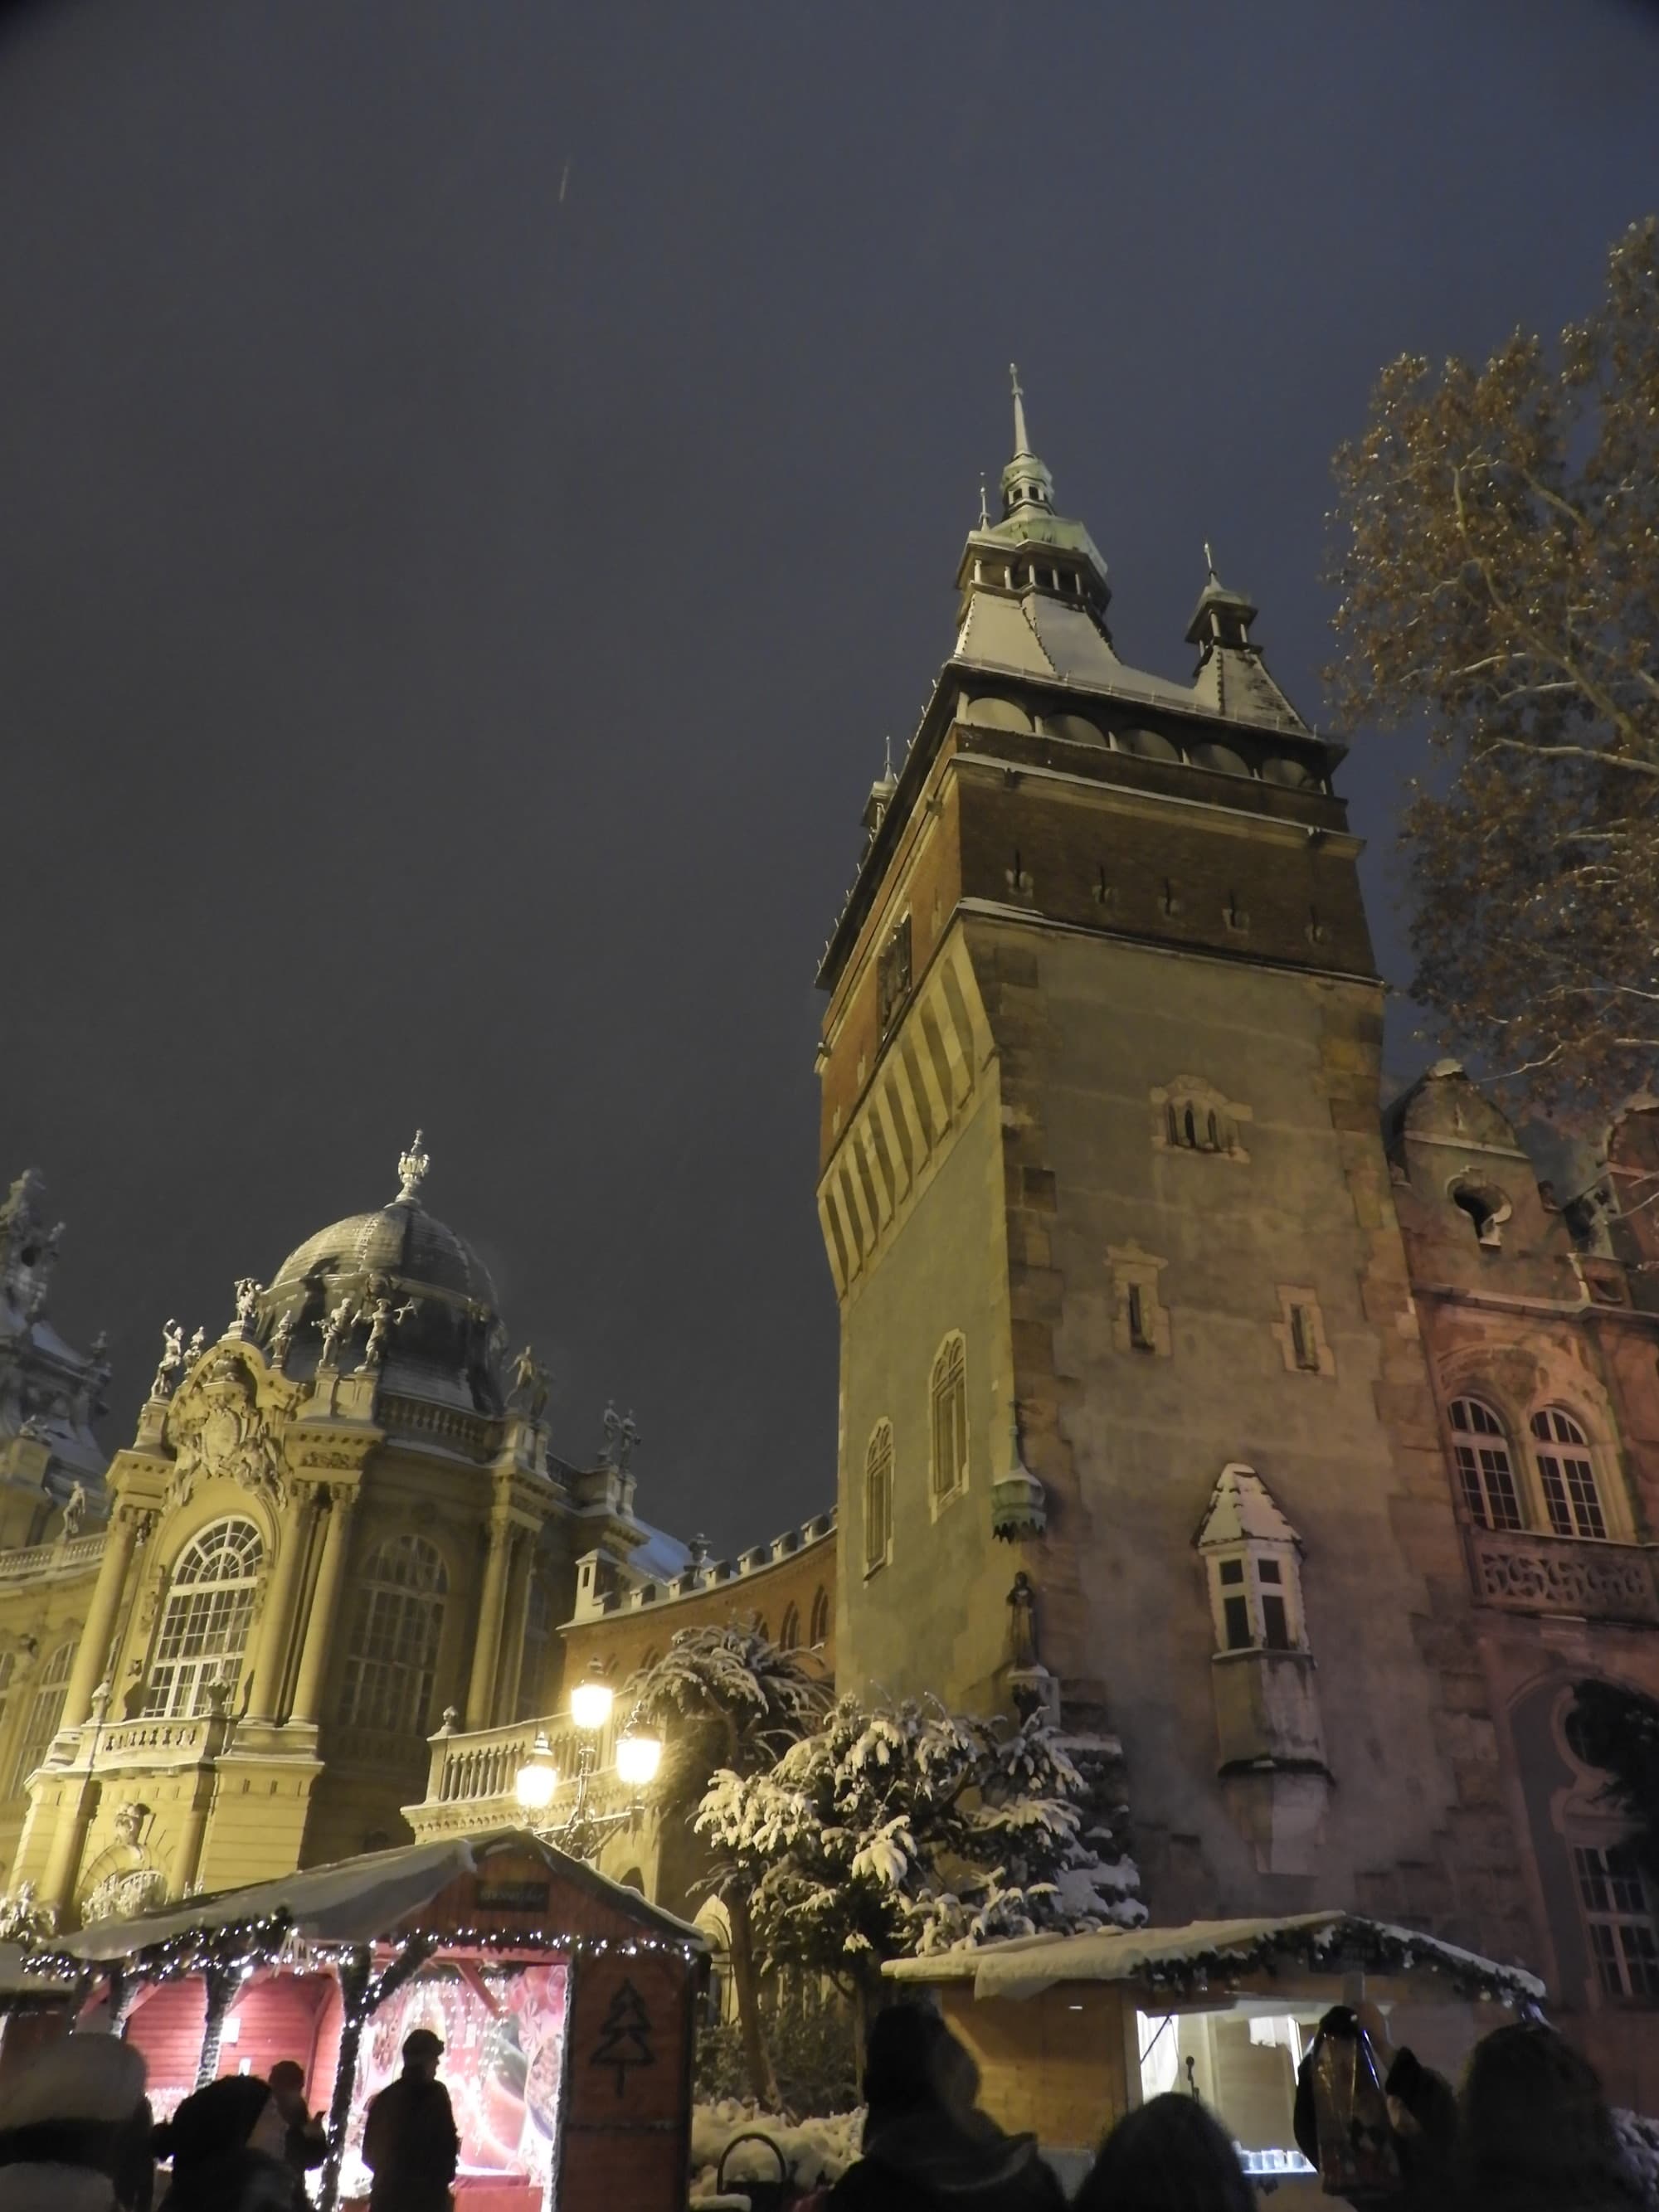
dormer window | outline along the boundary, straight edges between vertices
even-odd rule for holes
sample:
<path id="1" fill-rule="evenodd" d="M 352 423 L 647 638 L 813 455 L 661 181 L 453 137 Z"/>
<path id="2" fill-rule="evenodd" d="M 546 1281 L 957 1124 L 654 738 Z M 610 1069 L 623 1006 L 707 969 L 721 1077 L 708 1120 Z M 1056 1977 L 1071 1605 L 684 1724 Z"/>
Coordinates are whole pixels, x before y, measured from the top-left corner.
<path id="1" fill-rule="evenodd" d="M 1305 1649 L 1298 1616 L 1291 1612 L 1299 1591 L 1294 1544 L 1282 1550 L 1246 1545 L 1230 1552 L 1218 1552 L 1212 1556 L 1212 1597 L 1219 1651 L 1254 1650 L 1287 1651 Z"/>
<path id="2" fill-rule="evenodd" d="M 1298 1539 L 1253 1470 L 1237 1463 L 1223 1472 L 1197 1540 L 1207 1575 L 1218 1657 L 1242 1652 L 1306 1652 L 1307 1644 L 1301 1594 Z"/>

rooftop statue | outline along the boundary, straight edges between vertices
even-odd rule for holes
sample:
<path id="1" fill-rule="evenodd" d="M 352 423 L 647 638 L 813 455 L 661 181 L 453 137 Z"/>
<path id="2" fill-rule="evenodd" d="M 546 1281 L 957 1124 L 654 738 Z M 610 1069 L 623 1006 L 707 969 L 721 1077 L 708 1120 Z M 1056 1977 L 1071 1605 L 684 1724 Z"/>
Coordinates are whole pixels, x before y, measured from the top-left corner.
<path id="1" fill-rule="evenodd" d="M 618 1415 L 613 1401 L 607 1403 L 603 1418 L 605 1442 L 600 1455 L 600 1464 L 611 1467 L 619 1474 L 625 1472 L 632 1452 L 641 1440 L 631 1411 L 626 1417 Z"/>
<path id="2" fill-rule="evenodd" d="M 163 1351 L 149 1394 L 152 1400 L 165 1400 L 170 1393 L 173 1380 L 184 1362 L 182 1330 L 176 1321 L 170 1319 L 165 1326 Z"/>

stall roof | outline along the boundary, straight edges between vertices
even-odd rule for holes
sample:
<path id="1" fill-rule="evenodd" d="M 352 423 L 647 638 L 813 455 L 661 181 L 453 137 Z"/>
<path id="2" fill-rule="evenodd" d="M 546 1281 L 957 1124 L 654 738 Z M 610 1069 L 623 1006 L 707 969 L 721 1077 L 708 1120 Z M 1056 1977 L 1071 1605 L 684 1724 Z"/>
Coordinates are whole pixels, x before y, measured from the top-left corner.
<path id="1" fill-rule="evenodd" d="M 525 1831 L 504 1830 L 483 1835 L 396 1847 L 208 1896 L 186 1899 L 166 1911 L 134 1919 L 102 1921 L 50 1942 L 52 1954 L 98 1963 L 131 1958 L 190 1935 L 211 1935 L 283 1917 L 296 1934 L 317 1942 L 365 1942 L 390 1934 L 405 1916 L 429 1902 L 453 1881 L 477 1869 L 480 1862 L 504 1847 L 531 1850 L 566 1879 L 603 1893 L 634 1918 L 700 1950 L 708 1948 L 704 1932 L 649 1904 L 640 1893 L 617 1883 Z"/>
<path id="2" fill-rule="evenodd" d="M 922 1983 L 972 1981 L 975 1997 L 1024 1998 L 1066 1982 L 1137 1981 L 1164 1988 L 1201 1989 L 1212 1975 L 1219 1981 L 1293 1961 L 1311 1973 L 1338 1974 L 1358 1966 L 1383 1975 L 1426 1971 L 1451 1979 L 1460 1991 L 1510 2003 L 1536 2002 L 1544 1996 L 1544 1984 L 1523 1968 L 1502 1965 L 1416 1930 L 1329 1910 L 1277 1918 L 1200 1921 L 1182 1926 L 1071 1935 L 1041 1935 L 887 1963 L 883 1972 L 899 1981 Z"/>

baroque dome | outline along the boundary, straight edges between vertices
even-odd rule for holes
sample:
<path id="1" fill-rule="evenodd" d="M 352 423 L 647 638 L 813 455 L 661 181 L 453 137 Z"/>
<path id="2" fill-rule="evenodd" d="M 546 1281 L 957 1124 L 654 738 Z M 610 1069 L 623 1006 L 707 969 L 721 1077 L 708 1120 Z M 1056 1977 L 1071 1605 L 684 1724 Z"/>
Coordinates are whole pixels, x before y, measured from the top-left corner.
<path id="1" fill-rule="evenodd" d="M 501 1370 L 506 1335 L 490 1273 L 463 1238 L 423 1208 L 418 1195 L 429 1164 L 417 1131 L 412 1149 L 399 1158 L 399 1194 L 378 1209 L 348 1217 L 315 1232 L 287 1256 L 260 1300 L 268 1344 L 281 1336 L 283 1362 L 289 1373 L 313 1373 L 331 1336 L 335 1359 L 349 1372 L 362 1357 L 380 1367 L 384 1383 L 396 1393 L 494 1413 L 503 1404 Z M 385 1339 L 378 1352 L 367 1343 L 379 1309 Z"/>

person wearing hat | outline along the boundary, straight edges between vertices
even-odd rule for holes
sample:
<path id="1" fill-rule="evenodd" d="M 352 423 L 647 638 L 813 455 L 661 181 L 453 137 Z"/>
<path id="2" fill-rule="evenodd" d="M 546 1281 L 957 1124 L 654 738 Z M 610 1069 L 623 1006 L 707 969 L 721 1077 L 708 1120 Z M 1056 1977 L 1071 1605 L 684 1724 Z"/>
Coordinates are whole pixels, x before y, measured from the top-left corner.
<path id="1" fill-rule="evenodd" d="M 450 2185 L 456 2172 L 460 2144 L 447 2088 L 435 2078 L 444 2045 L 432 2030 L 418 2027 L 407 2036 L 402 2046 L 403 2073 L 370 2100 L 365 2123 L 363 2156 L 374 2176 L 369 2199 L 370 2212 L 450 2212 Z"/>
<path id="2" fill-rule="evenodd" d="M 147 2148 L 150 2115 L 144 2096 L 146 2069 L 138 2051 L 106 2033 L 72 2033 L 43 2050 L 0 2089 L 0 2212 L 113 2212 L 148 2203 L 149 2172 Z"/>

